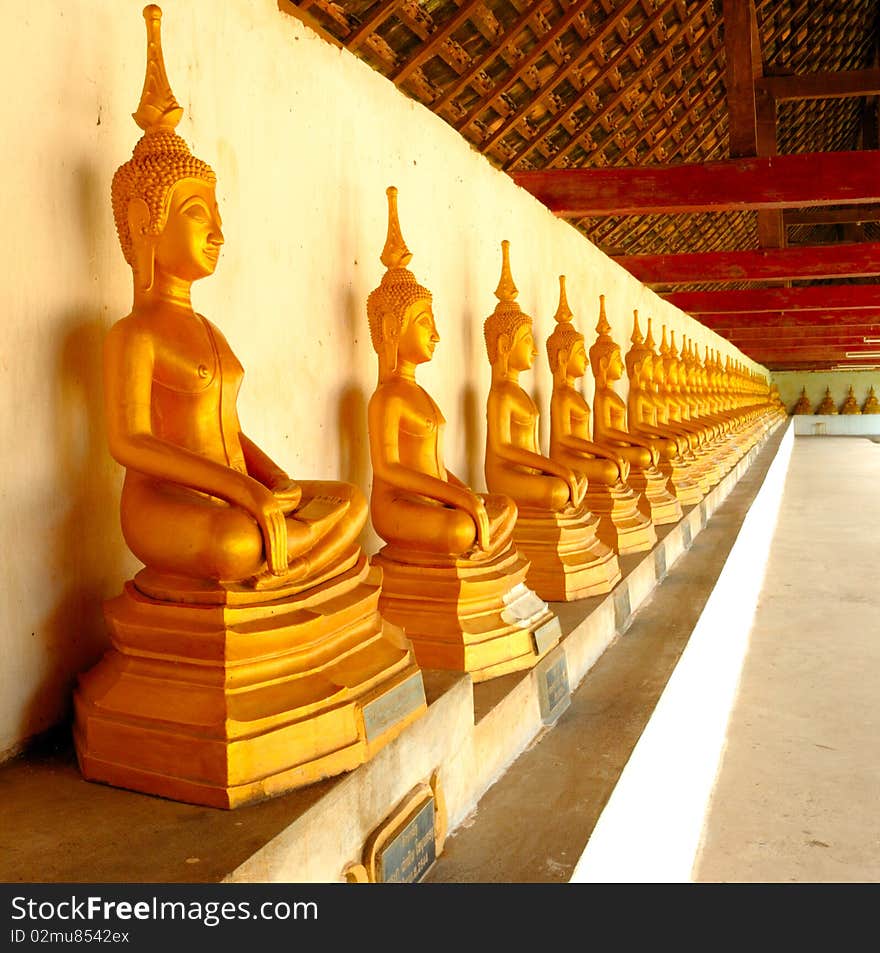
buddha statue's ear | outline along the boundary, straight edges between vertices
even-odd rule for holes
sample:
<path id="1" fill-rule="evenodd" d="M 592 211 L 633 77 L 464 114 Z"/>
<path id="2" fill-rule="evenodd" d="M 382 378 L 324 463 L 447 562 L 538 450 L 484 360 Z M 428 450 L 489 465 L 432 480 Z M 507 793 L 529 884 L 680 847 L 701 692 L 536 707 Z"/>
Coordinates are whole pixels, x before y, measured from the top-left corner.
<path id="1" fill-rule="evenodd" d="M 132 265 L 138 289 L 146 291 L 152 287 L 154 278 L 155 254 L 154 242 L 149 232 L 150 218 L 149 208 L 144 200 L 139 198 L 134 198 L 129 201 L 127 212 L 127 221 L 133 254 Z"/>
<path id="2" fill-rule="evenodd" d="M 398 358 L 398 348 L 402 321 L 397 319 L 396 315 L 385 313 L 382 317 L 382 346 L 385 367 L 388 373 L 392 373 L 396 370 Z"/>

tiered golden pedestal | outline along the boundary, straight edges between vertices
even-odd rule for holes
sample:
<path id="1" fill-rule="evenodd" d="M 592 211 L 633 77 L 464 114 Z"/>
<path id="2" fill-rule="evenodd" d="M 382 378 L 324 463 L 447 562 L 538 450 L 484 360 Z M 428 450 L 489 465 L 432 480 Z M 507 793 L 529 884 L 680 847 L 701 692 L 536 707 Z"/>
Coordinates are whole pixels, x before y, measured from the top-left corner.
<path id="1" fill-rule="evenodd" d="M 408 558 L 405 562 L 392 557 L 387 546 L 371 559 L 383 572 L 383 586 L 380 607 L 383 616 L 404 626 L 420 667 L 468 672 L 476 683 L 533 666 L 543 654 L 557 642 L 560 634 L 558 619 L 526 583 L 529 562 L 513 545 L 503 552 L 487 559 L 454 559 L 444 565 Z"/>
<path id="2" fill-rule="evenodd" d="M 85 778 L 184 801 L 227 808 L 266 798 L 361 765 L 426 710 L 422 677 L 402 632 L 379 616 L 379 578 L 362 555 L 350 570 L 305 592 L 278 598 L 278 593 L 206 586 L 183 603 L 155 595 L 180 596 L 181 592 L 145 585 L 154 595 L 139 591 L 139 576 L 104 608 L 113 644 L 99 664 L 81 677 L 76 696 L 76 748 Z"/>
<path id="3" fill-rule="evenodd" d="M 647 514 L 639 509 L 639 500 L 629 483 L 618 482 L 614 485 L 589 484 L 584 501 L 598 521 L 595 534 L 603 543 L 621 555 L 642 552 L 652 548 L 658 538 L 650 517 L 650 505 Z"/>
<path id="4" fill-rule="evenodd" d="M 550 513 L 521 505 L 514 533 L 515 544 L 532 563 L 527 577 L 528 583 L 543 599 L 550 601 L 569 601 L 607 593 L 622 578 L 615 552 L 598 537 L 599 519 L 584 501 L 580 506 Z"/>

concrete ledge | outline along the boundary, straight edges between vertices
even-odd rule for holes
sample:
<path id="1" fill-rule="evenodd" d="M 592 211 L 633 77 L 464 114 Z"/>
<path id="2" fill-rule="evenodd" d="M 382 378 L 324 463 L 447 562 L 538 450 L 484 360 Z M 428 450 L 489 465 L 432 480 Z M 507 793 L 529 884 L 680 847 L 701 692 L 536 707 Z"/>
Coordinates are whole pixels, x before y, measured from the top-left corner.
<path id="1" fill-rule="evenodd" d="M 688 882 L 698 850 L 702 828 L 724 744 L 726 729 L 748 644 L 748 636 L 764 574 L 769 544 L 775 527 L 796 428 L 789 422 L 773 463 L 743 523 L 714 588 L 680 658 L 595 827 L 571 877 L 571 882 Z"/>

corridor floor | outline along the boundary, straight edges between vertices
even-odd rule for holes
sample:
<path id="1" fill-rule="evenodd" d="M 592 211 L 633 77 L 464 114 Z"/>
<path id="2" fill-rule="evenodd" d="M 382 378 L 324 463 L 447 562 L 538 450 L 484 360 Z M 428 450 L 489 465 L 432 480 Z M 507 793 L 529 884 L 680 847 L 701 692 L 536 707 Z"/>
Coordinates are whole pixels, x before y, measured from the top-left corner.
<path id="1" fill-rule="evenodd" d="M 880 882 L 880 565 L 880 444 L 864 437 L 803 437 L 796 439 L 743 672 L 694 875 L 696 881 L 729 882 Z"/>

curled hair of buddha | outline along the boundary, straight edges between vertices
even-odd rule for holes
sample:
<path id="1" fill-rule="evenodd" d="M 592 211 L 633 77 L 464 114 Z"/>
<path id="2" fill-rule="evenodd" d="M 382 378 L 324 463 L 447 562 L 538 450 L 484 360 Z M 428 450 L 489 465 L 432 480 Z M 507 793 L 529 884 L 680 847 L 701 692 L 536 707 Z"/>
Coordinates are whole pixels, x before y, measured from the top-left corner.
<path id="1" fill-rule="evenodd" d="M 386 191 L 388 202 L 388 226 L 386 240 L 380 259 L 387 269 L 378 287 L 369 294 L 367 301 L 367 313 L 372 344 L 377 353 L 382 353 L 386 331 L 386 318 L 392 318 L 398 334 L 407 308 L 418 301 L 432 301 L 432 294 L 428 289 L 418 283 L 411 271 L 406 268 L 412 256 L 403 239 L 398 218 L 396 187 L 391 186 Z"/>
<path id="2" fill-rule="evenodd" d="M 503 240 L 501 244 L 502 250 L 502 267 L 500 280 L 495 292 L 498 303 L 492 313 L 486 318 L 483 328 L 488 357 L 491 364 L 495 363 L 499 355 L 498 348 L 499 340 L 502 334 L 507 335 L 511 342 L 518 329 L 522 326 L 531 326 L 532 318 L 521 309 L 516 300 L 518 293 L 511 274 L 509 259 L 509 241 Z"/>
<path id="3" fill-rule="evenodd" d="M 573 316 L 567 301 L 565 279 L 564 275 L 559 276 L 560 289 L 559 304 L 554 318 L 556 323 L 555 328 L 546 341 L 547 354 L 551 372 L 555 374 L 560 368 L 565 357 L 566 361 L 575 343 L 583 340 L 583 336 L 574 326 L 572 322 Z"/>
<path id="4" fill-rule="evenodd" d="M 152 3 L 143 10 L 147 31 L 147 60 L 145 80 L 139 106 L 133 117 L 144 134 L 134 148 L 132 158 L 116 171 L 111 186 L 111 195 L 115 224 L 126 262 L 133 265 L 133 249 L 128 223 L 128 211 L 130 200 L 138 198 L 146 203 L 150 217 L 147 232 L 157 236 L 164 226 L 167 210 L 167 199 L 172 188 L 180 179 L 195 178 L 212 185 L 216 183 L 215 173 L 206 163 L 191 154 L 187 144 L 174 131 L 183 113 L 170 88 L 165 70 L 160 33 L 161 9 Z"/>

